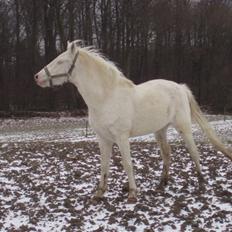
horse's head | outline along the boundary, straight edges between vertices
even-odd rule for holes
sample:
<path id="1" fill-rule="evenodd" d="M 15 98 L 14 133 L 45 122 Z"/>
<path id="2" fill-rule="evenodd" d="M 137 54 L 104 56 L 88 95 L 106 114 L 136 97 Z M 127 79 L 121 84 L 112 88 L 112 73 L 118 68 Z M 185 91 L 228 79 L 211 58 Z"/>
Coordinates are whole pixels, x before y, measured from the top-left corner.
<path id="1" fill-rule="evenodd" d="M 58 56 L 46 66 L 36 74 L 35 74 L 34 78 L 37 84 L 41 87 L 51 87 L 61 85 L 65 83 L 66 82 L 68 82 L 72 75 L 73 71 L 74 68 L 78 58 L 79 52 L 77 47 L 76 44 L 78 41 L 74 41 L 70 43 L 68 41 L 67 49 L 66 51 L 62 53 Z"/>

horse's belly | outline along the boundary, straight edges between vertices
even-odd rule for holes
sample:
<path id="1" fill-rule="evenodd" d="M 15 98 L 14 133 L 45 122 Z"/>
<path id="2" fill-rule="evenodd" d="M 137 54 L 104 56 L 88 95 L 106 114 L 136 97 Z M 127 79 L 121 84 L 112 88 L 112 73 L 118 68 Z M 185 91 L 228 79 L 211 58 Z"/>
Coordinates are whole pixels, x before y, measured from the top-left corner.
<path id="1" fill-rule="evenodd" d="M 158 131 L 166 126 L 170 123 L 170 120 L 166 117 L 161 118 L 157 114 L 156 118 L 155 116 L 151 117 L 151 116 L 144 115 L 140 118 L 136 118 L 138 119 L 134 121 L 133 124 L 130 136 L 132 137 L 137 136 L 143 135 L 151 133 L 154 133 Z"/>

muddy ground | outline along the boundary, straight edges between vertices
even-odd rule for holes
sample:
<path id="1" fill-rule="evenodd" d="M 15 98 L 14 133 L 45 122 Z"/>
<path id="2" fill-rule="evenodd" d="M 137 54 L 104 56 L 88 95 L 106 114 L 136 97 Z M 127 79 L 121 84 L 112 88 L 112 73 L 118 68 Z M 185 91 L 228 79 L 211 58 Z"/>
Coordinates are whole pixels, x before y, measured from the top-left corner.
<path id="1" fill-rule="evenodd" d="M 127 193 L 123 187 L 128 180 L 122 168 L 120 154 L 116 146 L 114 148 L 111 165 L 109 184 L 109 190 L 102 201 L 98 202 L 93 201 L 92 197 L 99 179 L 100 169 L 99 149 L 97 143 L 92 141 L 84 142 L 41 142 L 18 142 L 0 143 L 0 231 L 14 232 L 33 231 L 71 231 L 93 231 L 97 232 L 104 231 L 185 231 L 232 231 L 232 163 L 219 152 L 215 152 L 211 146 L 205 144 L 197 144 L 201 154 L 201 162 L 205 179 L 205 187 L 199 186 L 193 163 L 182 143 L 172 143 L 172 162 L 170 172 L 170 180 L 168 186 L 163 189 L 158 189 L 162 167 L 162 163 L 156 143 L 148 142 L 135 142 L 131 144 L 135 175 L 139 191 L 137 203 L 133 204 L 127 204 Z"/>

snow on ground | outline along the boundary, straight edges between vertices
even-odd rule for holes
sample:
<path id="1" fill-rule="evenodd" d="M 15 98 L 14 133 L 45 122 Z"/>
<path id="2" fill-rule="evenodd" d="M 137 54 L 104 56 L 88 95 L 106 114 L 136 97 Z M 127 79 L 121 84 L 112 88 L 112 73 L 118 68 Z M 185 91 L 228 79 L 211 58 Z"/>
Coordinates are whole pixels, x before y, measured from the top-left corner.
<path id="1" fill-rule="evenodd" d="M 86 139 L 85 119 L 67 118 L 52 119 L 34 118 L 17 120 L 9 119 L 0 121 L 0 231 L 43 231 L 55 232 L 66 231 L 138 231 L 232 231 L 232 165 L 230 161 L 205 142 L 202 134 L 194 124 L 193 128 L 194 136 L 198 142 L 198 147 L 200 151 L 202 167 L 206 182 L 204 186 L 198 184 L 193 163 L 180 138 L 173 128 L 169 130 L 168 135 L 172 148 L 172 160 L 169 184 L 163 189 L 158 187 L 162 168 L 162 163 L 157 146 L 152 135 L 135 138 L 131 140 L 132 154 L 136 179 L 139 191 L 137 204 L 127 204 L 127 193 L 123 187 L 126 183 L 126 176 L 122 168 L 120 154 L 116 146 L 114 147 L 109 180 L 109 190 L 102 201 L 97 202 L 92 199 L 100 175 L 100 163 L 99 150 L 94 133 L 89 129 Z M 224 121 L 218 119 L 210 123 L 230 147 L 232 143 L 232 119 Z"/>
<path id="2" fill-rule="evenodd" d="M 20 119 L 10 119 L 0 120 L 0 142 L 4 143 L 11 142 L 31 142 L 35 141 L 58 142 L 69 142 L 92 141 L 97 141 L 94 133 L 89 127 L 87 122 L 87 118 L 64 118 L 42 118 Z M 232 134 L 231 130 L 232 124 L 232 116 L 227 116 L 228 120 L 219 120 L 210 122 L 213 127 L 225 142 L 232 142 Z M 168 133 L 168 137 L 169 141 L 180 141 L 181 139 L 179 135 L 174 128 L 169 128 Z M 195 139 L 199 141 L 203 141 L 204 137 L 198 126 L 193 124 L 193 127 L 192 127 Z M 131 141 L 140 141 L 153 142 L 154 138 L 153 134 L 132 138 Z M 216 116 L 211 119 L 213 119 L 220 117 Z"/>

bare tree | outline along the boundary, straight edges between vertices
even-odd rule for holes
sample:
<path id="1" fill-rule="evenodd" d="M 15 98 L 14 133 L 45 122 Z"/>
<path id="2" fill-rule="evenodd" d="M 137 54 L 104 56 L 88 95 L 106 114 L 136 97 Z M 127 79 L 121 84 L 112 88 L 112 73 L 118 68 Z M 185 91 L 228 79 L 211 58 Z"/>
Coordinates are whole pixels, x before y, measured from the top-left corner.
<path id="1" fill-rule="evenodd" d="M 232 21 L 232 8 L 231 1 L 205 0 L 198 1 L 182 0 L 91 0 L 84 1 L 66 0 L 43 0 L 39 2 L 35 0 L 12 0 L 6 1 L 0 0 L 0 109 L 16 109 L 70 110 L 85 106 L 83 102 L 72 85 L 67 85 L 56 91 L 39 89 L 34 83 L 32 77 L 34 73 L 51 60 L 59 53 L 66 49 L 67 40 L 81 39 L 88 45 L 95 45 L 121 68 L 125 75 L 136 83 L 140 83 L 153 78 L 164 78 L 187 83 L 193 90 L 200 103 L 221 111 L 231 100 L 231 93 L 230 89 L 232 66 L 232 31 L 231 27 Z"/>

